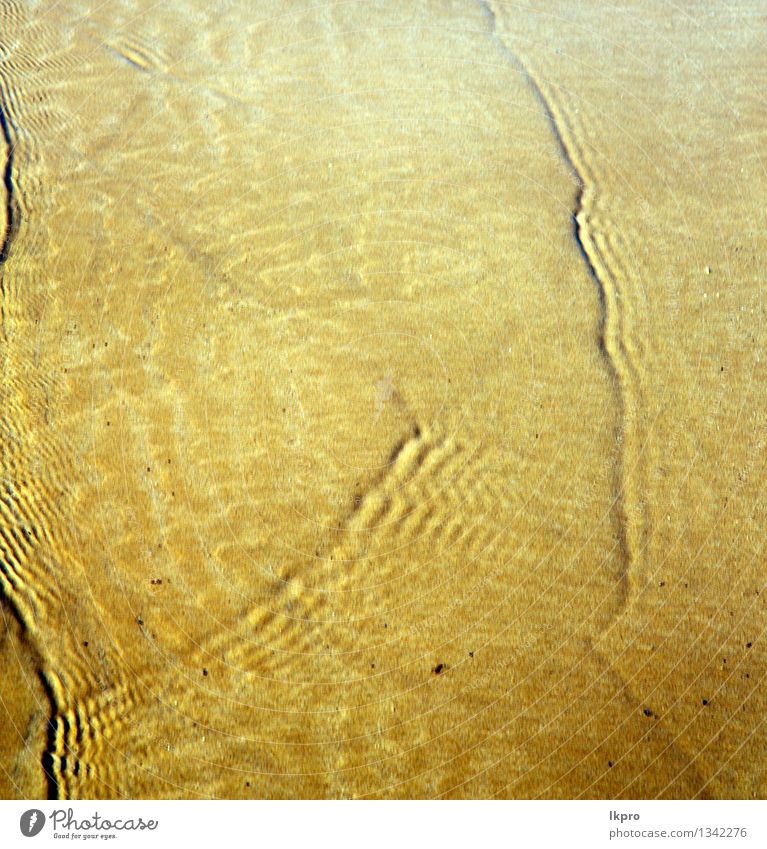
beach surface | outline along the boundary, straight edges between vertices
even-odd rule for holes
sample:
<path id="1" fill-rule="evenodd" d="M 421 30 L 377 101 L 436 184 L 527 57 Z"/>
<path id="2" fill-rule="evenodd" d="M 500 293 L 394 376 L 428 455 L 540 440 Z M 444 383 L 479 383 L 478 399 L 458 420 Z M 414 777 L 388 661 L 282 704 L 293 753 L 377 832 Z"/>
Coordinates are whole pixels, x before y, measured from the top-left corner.
<path id="1" fill-rule="evenodd" d="M 765 503 L 767 419 L 765 11 L 760 3 L 628 2 L 609 7 L 565 0 L 543 4 L 458 0 L 316 3 L 109 0 L 99 3 L 0 3 L 0 308 L 0 451 L 0 798 L 764 798 L 767 793 Z"/>

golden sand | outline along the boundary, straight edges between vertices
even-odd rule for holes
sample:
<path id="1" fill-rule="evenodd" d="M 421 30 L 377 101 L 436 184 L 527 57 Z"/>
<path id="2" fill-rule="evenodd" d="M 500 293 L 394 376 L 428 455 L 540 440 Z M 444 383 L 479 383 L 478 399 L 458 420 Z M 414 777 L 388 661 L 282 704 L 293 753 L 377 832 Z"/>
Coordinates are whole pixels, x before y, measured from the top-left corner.
<path id="1" fill-rule="evenodd" d="M 767 789 L 765 602 L 765 200 L 764 13 L 759 3 L 631 2 L 615 7 L 579 2 L 234 2 L 107 1 L 0 5 L 0 90 L 3 120 L 2 387 L 0 794 L 5 797 L 764 797 Z"/>

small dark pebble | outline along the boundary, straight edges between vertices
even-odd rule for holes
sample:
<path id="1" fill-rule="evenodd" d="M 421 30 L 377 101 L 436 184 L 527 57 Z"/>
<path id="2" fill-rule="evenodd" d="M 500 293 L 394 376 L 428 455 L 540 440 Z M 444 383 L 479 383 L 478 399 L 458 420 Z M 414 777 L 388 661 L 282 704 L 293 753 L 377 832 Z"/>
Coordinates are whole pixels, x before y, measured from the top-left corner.
<path id="1" fill-rule="evenodd" d="M 753 643 L 751 642 L 747 642 L 745 647 L 748 649 L 749 649 L 752 647 Z"/>
<path id="2" fill-rule="evenodd" d="M 208 675 L 208 670 L 205 668 L 203 668 L 202 672 L 204 677 L 207 677 Z"/>
<path id="3" fill-rule="evenodd" d="M 609 760 L 611 761 L 608 761 L 608 767 L 612 768 L 613 766 L 613 761 Z"/>
<path id="4" fill-rule="evenodd" d="M 469 651 L 469 657 L 473 658 L 474 657 L 474 653 L 473 651 Z"/>
<path id="5" fill-rule="evenodd" d="M 89 643 L 87 640 L 83 642 L 83 645 L 86 647 L 88 647 Z"/>
<path id="6" fill-rule="evenodd" d="M 705 698 L 702 699 L 702 703 L 704 706 L 708 705 L 709 701 Z"/>
<path id="7" fill-rule="evenodd" d="M 433 672 L 438 675 L 442 673 L 443 671 L 447 669 L 447 668 L 446 664 L 441 663 L 439 664 L 433 668 Z"/>
<path id="8" fill-rule="evenodd" d="M 653 713 L 651 709 L 647 708 L 646 707 L 643 711 L 643 712 L 646 717 L 652 717 Z"/>

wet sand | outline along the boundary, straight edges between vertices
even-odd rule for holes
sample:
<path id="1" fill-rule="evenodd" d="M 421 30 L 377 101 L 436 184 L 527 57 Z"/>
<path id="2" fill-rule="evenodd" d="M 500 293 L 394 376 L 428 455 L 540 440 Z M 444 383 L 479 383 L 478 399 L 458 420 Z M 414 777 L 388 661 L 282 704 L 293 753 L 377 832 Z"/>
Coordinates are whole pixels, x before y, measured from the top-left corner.
<path id="1" fill-rule="evenodd" d="M 755 1 L 713 10 L 705 3 L 627 3 L 610 11 L 573 2 L 294 3 L 115 2 L 0 6 L 0 92 L 3 121 L 2 390 L 0 797 L 245 797 L 764 798 L 767 789 L 765 602 L 765 199 L 764 15 Z"/>

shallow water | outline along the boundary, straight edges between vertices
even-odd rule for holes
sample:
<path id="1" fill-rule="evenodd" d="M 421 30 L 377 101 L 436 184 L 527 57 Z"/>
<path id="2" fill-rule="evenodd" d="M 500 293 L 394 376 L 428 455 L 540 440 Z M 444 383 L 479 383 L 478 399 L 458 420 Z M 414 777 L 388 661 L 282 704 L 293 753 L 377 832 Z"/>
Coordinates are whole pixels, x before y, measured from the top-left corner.
<path id="1" fill-rule="evenodd" d="M 0 501 L 0 585 L 3 601 L 0 790 L 6 797 L 764 797 L 766 786 L 764 711 L 764 271 L 764 54 L 755 2 L 714 12 L 704 4 L 624 4 L 608 16 L 565 1 L 548 8 L 496 2 L 285 4 L 177 2 L 0 4 L 5 234 L 2 249 L 3 480 Z"/>

